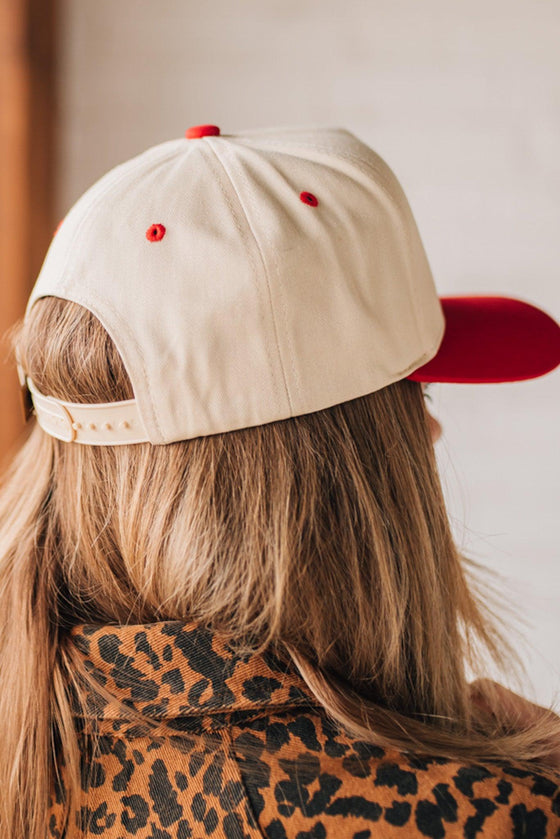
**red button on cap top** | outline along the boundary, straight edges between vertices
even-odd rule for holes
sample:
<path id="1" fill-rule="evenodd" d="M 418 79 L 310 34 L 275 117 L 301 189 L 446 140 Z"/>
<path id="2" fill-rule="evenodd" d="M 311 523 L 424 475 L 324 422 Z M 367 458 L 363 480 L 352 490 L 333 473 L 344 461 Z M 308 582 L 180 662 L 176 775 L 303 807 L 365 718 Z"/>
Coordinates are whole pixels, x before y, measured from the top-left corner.
<path id="1" fill-rule="evenodd" d="M 192 126 L 186 130 L 185 135 L 187 139 L 200 138 L 206 136 L 220 136 L 220 127 L 213 125 L 199 125 L 197 126 Z"/>

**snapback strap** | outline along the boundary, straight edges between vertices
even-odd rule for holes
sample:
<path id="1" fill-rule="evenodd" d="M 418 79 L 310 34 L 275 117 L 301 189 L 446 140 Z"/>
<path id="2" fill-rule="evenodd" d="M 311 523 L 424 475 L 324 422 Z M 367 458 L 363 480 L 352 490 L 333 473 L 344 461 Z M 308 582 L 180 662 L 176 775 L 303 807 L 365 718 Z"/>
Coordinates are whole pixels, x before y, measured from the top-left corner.
<path id="1" fill-rule="evenodd" d="M 38 423 L 48 434 L 66 442 L 74 442 L 92 445 L 114 445 L 150 442 L 148 438 L 139 413 L 135 399 L 106 403 L 94 403 L 90 404 L 66 402 L 52 397 L 47 397 L 40 393 L 18 364 L 18 374 L 23 389 L 28 391 Z"/>

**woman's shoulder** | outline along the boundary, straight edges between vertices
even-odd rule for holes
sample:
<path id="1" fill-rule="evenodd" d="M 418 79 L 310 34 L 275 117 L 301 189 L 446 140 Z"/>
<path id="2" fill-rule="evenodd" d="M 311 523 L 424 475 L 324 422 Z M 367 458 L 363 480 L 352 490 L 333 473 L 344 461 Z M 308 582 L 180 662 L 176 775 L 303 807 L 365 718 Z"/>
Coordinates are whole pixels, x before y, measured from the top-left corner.
<path id="1" fill-rule="evenodd" d="M 282 837 L 296 836 L 292 825 L 297 824 L 302 837 L 346 836 L 358 839 L 399 836 L 446 837 L 551 837 L 560 835 L 560 772 L 530 770 L 519 765 L 503 762 L 465 762 L 446 758 L 411 754 L 366 743 L 343 734 L 323 713 L 315 709 L 295 709 L 291 712 L 270 713 L 257 719 L 240 721 L 232 727 L 232 746 L 252 808 L 267 836 Z M 255 759 L 255 746 L 257 741 L 263 746 L 260 755 Z"/>

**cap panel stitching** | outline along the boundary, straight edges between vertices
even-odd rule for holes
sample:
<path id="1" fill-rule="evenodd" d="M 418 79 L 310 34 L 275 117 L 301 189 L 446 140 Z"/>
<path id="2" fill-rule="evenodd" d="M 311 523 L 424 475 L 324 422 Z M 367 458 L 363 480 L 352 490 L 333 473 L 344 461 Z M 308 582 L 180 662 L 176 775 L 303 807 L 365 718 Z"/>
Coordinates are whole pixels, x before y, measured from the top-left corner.
<path id="1" fill-rule="evenodd" d="M 304 400 L 299 376 L 294 359 L 295 355 L 291 341 L 289 329 L 285 328 L 285 334 L 286 342 L 290 343 L 291 349 L 288 360 L 290 367 L 293 382 L 296 389 L 299 405 L 303 404 Z M 271 255 L 270 259 L 274 266 L 275 277 L 280 275 L 278 255 L 275 249 L 271 246 L 265 230 L 263 229 L 261 234 L 268 244 Z M 288 324 L 289 320 L 287 312 L 287 306 L 281 283 L 277 283 L 276 286 L 281 307 L 284 324 Z M 288 392 L 288 387 L 286 381 L 286 387 L 292 416 L 296 413 Z M 263 265 L 265 263 L 264 256 L 261 246 L 254 231 L 253 234 L 258 245 L 263 261 Z M 273 310 L 271 293 L 268 272 L 266 272 L 270 300 L 271 310 Z M 239 169 L 239 176 L 246 179 L 241 169 Z M 251 202 L 252 209 L 255 209 L 254 204 Z M 276 334 L 277 336 L 277 328 L 275 323 Z M 278 348 L 280 353 L 279 345 L 277 341 Z M 285 373 L 283 367 L 284 379 Z M 246 201 L 250 201 L 249 197 Z"/>
<path id="2" fill-rule="evenodd" d="M 270 315 L 272 320 L 274 331 L 274 339 L 278 358 L 283 379 L 285 393 L 291 413 L 294 409 L 291 400 L 278 339 L 278 331 L 273 307 L 267 268 L 263 253 L 238 191 L 223 161 L 212 143 L 207 143 L 225 174 L 237 197 L 242 212 L 253 240 L 258 251 L 267 285 Z M 237 222 L 237 217 L 229 199 L 220 183 L 219 185 L 227 204 L 233 215 L 235 223 L 243 237 L 243 233 Z M 268 344 L 265 348 L 274 383 L 276 379 Z M 260 300 L 262 301 L 261 288 L 257 278 L 255 283 Z M 250 258 L 256 273 L 256 267 L 253 262 L 252 254 L 250 253 Z M 278 394 L 276 386 L 274 391 Z"/>

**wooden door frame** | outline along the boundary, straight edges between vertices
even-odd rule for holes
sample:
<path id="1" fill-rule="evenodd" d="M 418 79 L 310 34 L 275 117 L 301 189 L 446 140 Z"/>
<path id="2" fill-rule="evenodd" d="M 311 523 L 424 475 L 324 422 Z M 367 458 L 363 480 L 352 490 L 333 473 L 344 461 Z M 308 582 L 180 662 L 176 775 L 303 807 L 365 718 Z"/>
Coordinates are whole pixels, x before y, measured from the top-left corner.
<path id="1" fill-rule="evenodd" d="M 24 313 L 25 306 L 56 225 L 55 213 L 56 141 L 57 114 L 56 67 L 57 0 L 0 0 L 0 471 L 4 467 L 27 433 L 20 402 L 20 390 L 14 362 L 10 355 L 6 332 Z"/>

